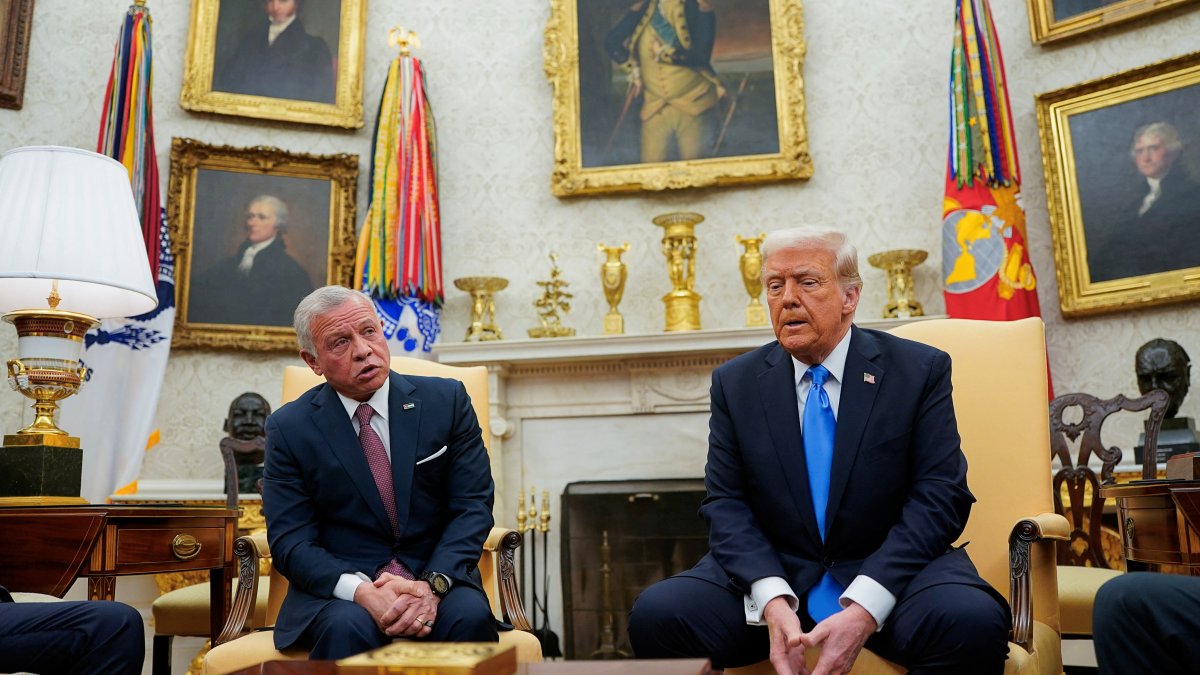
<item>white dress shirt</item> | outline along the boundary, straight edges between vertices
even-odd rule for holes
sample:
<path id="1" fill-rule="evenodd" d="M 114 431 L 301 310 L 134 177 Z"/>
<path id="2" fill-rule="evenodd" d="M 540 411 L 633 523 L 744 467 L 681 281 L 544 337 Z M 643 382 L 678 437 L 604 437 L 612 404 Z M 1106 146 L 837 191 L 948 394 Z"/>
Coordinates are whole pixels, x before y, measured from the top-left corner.
<path id="1" fill-rule="evenodd" d="M 292 24 L 296 17 L 295 12 L 290 17 L 278 23 L 269 20 L 269 26 L 268 39 L 269 45 L 273 45 L 278 35 L 288 28 Z"/>
<path id="2" fill-rule="evenodd" d="M 382 441 L 389 460 L 391 459 L 389 413 L 388 400 L 390 385 L 390 378 L 366 402 L 374 409 L 375 413 L 370 420 L 370 424 Z M 356 574 L 342 573 L 333 592 L 334 597 L 353 602 L 356 589 L 362 583 L 371 583 L 372 579 L 361 573 Z M 338 397 L 345 409 L 357 436 L 361 428 L 355 414 L 361 403 L 339 393 Z"/>
<path id="3" fill-rule="evenodd" d="M 860 573 L 838 599 L 842 607 L 847 607 L 852 602 L 859 604 L 870 613 L 877 623 L 877 632 L 882 629 L 884 622 L 895 606 L 896 597 L 875 580 Z M 752 582 L 750 594 L 744 597 L 746 620 L 749 625 L 766 625 L 762 615 L 768 602 L 777 597 L 784 597 L 793 611 L 798 609 L 798 598 L 786 580 L 781 577 L 766 577 Z M 830 373 L 823 386 L 828 396 L 836 420 L 839 410 L 841 389 L 852 331 L 848 331 L 822 364 Z M 812 364 L 806 364 L 792 357 L 795 371 L 798 413 L 803 428 L 803 411 L 811 384 L 807 371 Z"/>
<path id="4" fill-rule="evenodd" d="M 1145 214 L 1153 205 L 1161 195 L 1161 178 L 1155 178 L 1147 177 L 1146 179 L 1149 186 L 1149 191 L 1144 198 L 1143 202 L 1138 213 L 1139 217 Z"/>

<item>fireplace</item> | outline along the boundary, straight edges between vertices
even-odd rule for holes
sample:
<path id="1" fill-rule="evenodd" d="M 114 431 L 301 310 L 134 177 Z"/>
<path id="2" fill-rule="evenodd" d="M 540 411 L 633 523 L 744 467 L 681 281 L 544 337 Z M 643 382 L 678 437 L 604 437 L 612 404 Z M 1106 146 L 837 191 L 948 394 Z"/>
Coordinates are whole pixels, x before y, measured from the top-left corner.
<path id="1" fill-rule="evenodd" d="M 639 593 L 650 584 L 693 566 L 708 550 L 707 529 L 697 512 L 705 493 L 702 479 L 590 481 L 568 483 L 562 497 L 562 557 L 564 654 L 567 659 L 630 658 L 631 654 L 626 631 L 627 614 Z"/>

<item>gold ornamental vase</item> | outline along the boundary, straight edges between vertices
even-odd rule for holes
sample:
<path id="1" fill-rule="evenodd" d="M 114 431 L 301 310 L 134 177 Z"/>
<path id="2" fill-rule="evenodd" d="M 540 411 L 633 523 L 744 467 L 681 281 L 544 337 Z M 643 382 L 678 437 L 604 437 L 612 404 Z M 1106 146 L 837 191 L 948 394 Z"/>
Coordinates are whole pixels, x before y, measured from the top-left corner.
<path id="1" fill-rule="evenodd" d="M 746 308 L 746 327 L 767 326 L 766 310 L 759 299 L 762 291 L 762 277 L 763 255 L 760 248 L 766 234 L 761 232 L 758 237 L 743 237 L 739 235 L 735 235 L 736 242 L 745 248 L 739 260 L 739 267 L 744 287 L 750 298 L 749 304 Z"/>
<path id="2" fill-rule="evenodd" d="M 667 269 L 672 288 L 662 299 L 666 310 L 665 331 L 669 332 L 701 329 L 700 304 L 701 296 L 694 291 L 696 241 L 693 228 L 705 219 L 703 215 L 690 212 L 674 212 L 656 216 L 652 221 L 655 225 L 663 228 L 662 251 L 667 260 Z"/>
<path id="3" fill-rule="evenodd" d="M 479 276 L 454 279 L 455 286 L 471 295 L 472 300 L 471 321 L 463 341 L 486 341 L 502 339 L 501 331 L 495 323 L 495 307 L 494 294 L 508 286 L 508 280 L 500 277 Z"/>
<path id="4" fill-rule="evenodd" d="M 625 241 L 622 246 L 607 246 L 602 243 L 598 243 L 598 250 L 606 255 L 606 260 L 601 266 L 601 280 L 605 298 L 609 306 L 609 310 L 603 321 L 603 334 L 614 335 L 624 333 L 624 322 L 623 317 L 618 310 L 618 306 L 623 296 L 624 288 L 627 277 L 627 267 L 621 259 L 621 255 L 629 250 L 631 245 Z"/>
<path id="5" fill-rule="evenodd" d="M 887 287 L 888 301 L 883 312 L 883 318 L 904 318 L 924 315 L 922 304 L 914 298 L 914 284 L 912 276 L 912 269 L 926 260 L 928 254 L 925 250 L 911 249 L 896 249 L 870 255 L 868 261 L 872 266 L 884 270 L 887 274 Z"/>

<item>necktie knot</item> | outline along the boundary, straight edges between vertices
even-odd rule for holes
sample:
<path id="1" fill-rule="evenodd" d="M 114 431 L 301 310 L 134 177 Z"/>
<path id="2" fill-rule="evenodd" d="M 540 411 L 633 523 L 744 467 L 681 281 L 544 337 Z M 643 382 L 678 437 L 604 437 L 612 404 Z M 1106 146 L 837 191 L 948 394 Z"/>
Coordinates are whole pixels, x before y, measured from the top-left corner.
<path id="1" fill-rule="evenodd" d="M 810 367 L 807 372 L 813 387 L 822 387 L 830 374 L 828 370 L 822 365 L 818 364 Z"/>
<path id="2" fill-rule="evenodd" d="M 362 403 L 356 408 L 355 417 L 360 424 L 360 428 L 363 426 L 369 426 L 372 417 L 375 411 L 368 403 Z"/>

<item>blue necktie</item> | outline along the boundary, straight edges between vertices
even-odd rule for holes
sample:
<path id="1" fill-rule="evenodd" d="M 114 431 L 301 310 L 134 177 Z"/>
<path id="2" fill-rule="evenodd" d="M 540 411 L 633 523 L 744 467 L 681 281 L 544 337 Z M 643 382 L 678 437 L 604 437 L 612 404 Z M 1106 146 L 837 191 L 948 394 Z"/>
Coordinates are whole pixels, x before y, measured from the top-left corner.
<path id="1" fill-rule="evenodd" d="M 826 531 L 826 511 L 829 494 L 830 476 L 834 451 L 835 419 L 830 400 L 823 386 L 830 373 L 824 366 L 814 365 L 806 372 L 812 383 L 804 406 L 802 436 L 810 490 L 819 531 L 824 542 Z M 816 586 L 810 589 L 807 598 L 807 607 L 809 614 L 815 621 L 819 622 L 840 610 L 839 597 L 845 589 L 826 571 Z"/>

